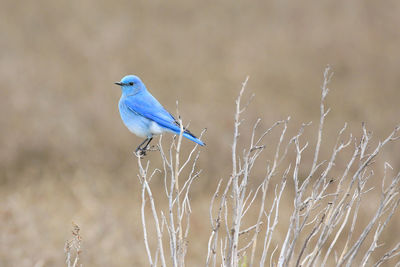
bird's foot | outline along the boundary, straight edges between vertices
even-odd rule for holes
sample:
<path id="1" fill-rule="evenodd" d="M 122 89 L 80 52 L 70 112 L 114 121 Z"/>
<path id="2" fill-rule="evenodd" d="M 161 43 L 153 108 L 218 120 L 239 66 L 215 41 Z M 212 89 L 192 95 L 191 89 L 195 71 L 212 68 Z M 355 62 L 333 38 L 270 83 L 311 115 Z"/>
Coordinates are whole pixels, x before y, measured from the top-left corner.
<path id="1" fill-rule="evenodd" d="M 158 151 L 159 149 L 160 148 L 156 145 L 152 145 L 154 146 L 141 148 L 136 149 L 134 153 L 136 156 L 141 158 L 147 155 L 147 151 Z"/>
<path id="2" fill-rule="evenodd" d="M 146 154 L 147 149 L 140 148 L 142 149 L 136 149 L 138 150 L 134 151 L 134 153 L 137 157 L 142 158 L 147 155 Z"/>

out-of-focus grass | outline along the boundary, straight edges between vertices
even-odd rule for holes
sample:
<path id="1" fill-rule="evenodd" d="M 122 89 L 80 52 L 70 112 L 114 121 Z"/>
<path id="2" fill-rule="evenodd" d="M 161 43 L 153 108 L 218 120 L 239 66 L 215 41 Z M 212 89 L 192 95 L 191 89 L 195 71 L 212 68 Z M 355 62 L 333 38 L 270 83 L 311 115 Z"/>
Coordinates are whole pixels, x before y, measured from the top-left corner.
<path id="1" fill-rule="evenodd" d="M 127 264 L 145 262 L 139 218 L 139 201 L 135 161 L 131 153 L 140 140 L 128 132 L 120 121 L 117 107 L 120 91 L 112 83 L 128 73 L 140 75 L 150 90 L 173 113 L 177 98 L 184 121 L 191 121 L 191 130 L 196 134 L 204 127 L 208 128 L 200 164 L 203 169 L 202 177 L 193 188 L 193 207 L 202 214 L 207 210 L 214 180 L 229 174 L 230 144 L 232 139 L 233 101 L 245 76 L 251 75 L 247 90 L 257 95 L 247 116 L 250 122 L 261 116 L 264 127 L 291 114 L 295 123 L 317 120 L 319 89 L 323 67 L 329 63 L 335 71 L 328 102 L 333 109 L 328 119 L 327 132 L 339 129 L 345 121 L 349 122 L 352 133 L 357 131 L 364 120 L 377 138 L 386 135 L 399 120 L 399 103 L 400 35 L 395 25 L 400 25 L 400 2 L 392 0 L 383 3 L 371 1 L 258 1 L 254 2 L 204 1 L 200 3 L 153 1 L 50 1 L 22 2 L 5 0 L 0 11 L 0 113 L 0 228 L 0 266 L 60 265 L 63 260 L 63 248 L 72 220 L 80 225 L 84 240 L 82 261 L 89 266 L 123 266 Z M 192 237 L 189 264 L 204 263 L 209 222 L 202 216 L 193 216 Z M 385 156 L 396 169 L 400 164 L 397 146 Z M 330 149 L 333 140 L 324 140 L 322 155 Z M 156 167 L 159 158 L 152 152 L 148 157 Z M 250 134 L 243 129 L 243 139 Z"/>

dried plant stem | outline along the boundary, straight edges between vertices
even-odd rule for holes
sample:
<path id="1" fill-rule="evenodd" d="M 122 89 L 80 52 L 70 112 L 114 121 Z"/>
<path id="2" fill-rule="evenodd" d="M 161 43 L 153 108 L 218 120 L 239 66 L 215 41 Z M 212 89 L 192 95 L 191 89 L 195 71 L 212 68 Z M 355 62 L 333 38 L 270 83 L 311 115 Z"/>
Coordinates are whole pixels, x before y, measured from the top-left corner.
<path id="1" fill-rule="evenodd" d="M 67 267 L 78 267 L 78 263 L 80 267 L 82 264 L 79 264 L 80 261 L 81 248 L 81 244 L 82 238 L 80 234 L 80 228 L 77 224 L 73 223 L 73 229 L 72 231 L 73 239 L 66 241 L 64 248 L 65 253 L 66 255 L 66 259 Z"/>
<path id="2" fill-rule="evenodd" d="M 151 189 L 148 183 L 147 173 L 149 166 L 149 162 L 147 162 L 146 166 L 147 167 L 143 168 L 140 156 L 138 159 L 138 164 L 140 172 L 139 178 L 142 184 L 142 209 L 141 207 L 142 224 L 144 232 L 144 239 L 149 261 L 152 267 L 154 266 L 151 253 L 149 247 L 147 236 L 147 231 L 145 215 L 146 192 L 149 199 L 152 214 L 155 225 L 157 236 L 157 250 L 160 254 L 161 264 L 163 267 L 166 266 L 162 238 L 162 232 L 156 208 L 155 203 Z M 149 181 L 152 178 L 156 171 L 155 170 L 151 176 L 150 175 Z"/>
<path id="3" fill-rule="evenodd" d="M 196 171 L 196 164 L 199 157 L 199 152 L 194 156 L 197 149 L 197 144 L 193 148 L 181 166 L 180 164 L 182 136 L 184 131 L 183 123 L 178 115 L 181 131 L 176 140 L 175 137 L 166 154 L 162 146 L 162 135 L 160 138 L 158 146 L 163 164 L 165 199 L 168 204 L 168 208 L 166 212 L 160 211 L 153 196 L 150 184 L 152 178 L 159 170 L 155 169 L 149 177 L 148 172 L 150 163 L 148 160 L 145 167 L 142 164 L 143 159 L 138 156 L 139 180 L 142 186 L 142 202 L 141 213 L 145 247 L 149 262 L 151 266 L 156 266 L 159 258 L 161 262 L 161 266 L 167 266 L 166 258 L 163 243 L 167 239 L 163 232 L 164 226 L 167 230 L 168 234 L 171 266 L 185 266 L 185 259 L 188 233 L 189 235 L 190 215 L 191 211 L 189 194 L 192 183 L 199 176 L 201 171 Z M 150 244 L 145 214 L 147 201 L 148 202 L 157 236 L 156 240 L 157 246 L 154 253 Z M 179 182 L 180 174 L 186 169 L 188 169 L 188 175 L 182 187 Z"/>
<path id="4" fill-rule="evenodd" d="M 383 178 L 376 175 L 373 168 L 374 160 L 390 143 L 399 139 L 399 126 L 376 146 L 371 142 L 372 136 L 363 124 L 361 130 L 361 137 L 357 139 L 347 132 L 347 123 L 339 130 L 329 156 L 321 160 L 321 151 L 325 141 L 324 126 L 329 110 L 325 103 L 329 91 L 328 86 L 333 74 L 328 66 L 324 72 L 324 78 L 321 88 L 320 116 L 314 142 L 305 141 L 305 131 L 311 123 L 303 124 L 293 136 L 287 137 L 290 118 L 276 122 L 268 129 L 260 131 L 261 118 L 254 123 L 249 143 L 240 154 L 238 150 L 242 118 L 252 98 L 244 106 L 242 102 L 248 78 L 243 83 L 236 101 L 231 155 L 232 171 L 226 180 L 220 179 L 211 200 L 209 211 L 211 230 L 207 246 L 206 266 L 318 266 L 334 265 L 341 266 L 379 266 L 400 255 L 400 241 L 379 257 L 373 256 L 381 245 L 381 236 L 398 210 L 400 203 L 400 172 L 394 173 L 389 163 L 385 163 Z M 162 148 L 161 137 L 158 146 L 163 165 L 165 199 L 168 206 L 164 212 L 158 207 L 151 190 L 151 178 L 158 172 L 157 168 L 148 176 L 149 160 L 144 167 L 138 158 L 139 180 L 142 186 L 142 204 L 141 209 L 145 248 L 150 266 L 167 266 L 169 259 L 173 267 L 184 267 L 192 211 L 189 194 L 193 182 L 202 172 L 195 169 L 198 158 L 197 145 L 183 158 L 181 149 L 182 135 L 184 131 L 183 123 L 178 115 L 181 128 L 180 135 L 174 139 L 167 151 Z M 381 184 L 380 198 L 371 217 L 363 216 L 364 224 L 360 225 L 362 207 L 375 189 L 371 184 L 372 178 Z M 258 160 L 267 149 L 271 150 L 270 158 L 265 163 Z M 252 170 L 259 165 L 264 173 L 255 177 Z M 303 161 L 309 149 L 312 156 L 309 166 Z M 149 236 L 148 225 L 155 226 L 156 237 Z M 293 205 L 282 204 L 283 196 L 291 198 Z M 145 216 L 146 210 L 150 210 L 152 223 L 148 224 Z M 164 250 L 164 244 L 169 241 L 169 256 Z M 157 248 L 152 247 L 151 239 Z"/>
<path id="5" fill-rule="evenodd" d="M 398 208 L 400 201 L 400 189 L 399 174 L 392 176 L 389 185 L 385 187 L 387 168 L 385 163 L 385 174 L 382 180 L 381 199 L 376 211 L 354 242 L 354 235 L 361 207 L 368 193 L 375 189 L 366 187 L 374 173 L 372 169 L 373 161 L 389 142 L 399 139 L 399 126 L 369 153 L 371 146 L 371 136 L 363 123 L 360 143 L 350 134 L 348 138 L 344 138 L 347 127 L 346 123 L 339 131 L 330 158 L 320 161 L 320 151 L 323 144 L 322 139 L 325 120 L 329 112 L 325 103 L 329 91 L 328 87 L 332 74 L 329 65 L 324 72 L 324 79 L 321 88 L 320 118 L 310 171 L 304 175 L 305 165 L 302 160 L 305 151 L 310 147 L 308 142 L 302 141 L 305 128 L 311 123 L 303 124 L 295 135 L 284 145 L 285 135 L 289 120 L 279 121 L 260 135 L 259 139 L 254 138 L 261 120 L 255 121 L 249 147 L 244 150 L 242 156 L 238 156 L 237 149 L 240 134 L 241 116 L 248 106 L 241 107 L 241 102 L 248 79 L 243 84 L 236 102 L 236 110 L 234 118 L 234 133 L 232 147 L 232 172 L 225 185 L 221 179 L 212 198 L 209 211 L 212 230 L 209 239 L 206 266 L 215 266 L 220 262 L 222 266 L 239 266 L 241 261 L 247 266 L 255 265 L 259 256 L 259 266 L 265 266 L 269 255 L 269 266 L 322 266 L 335 261 L 337 265 L 353 266 L 357 257 L 361 257 L 362 266 L 371 265 L 368 261 L 378 246 L 379 238 Z M 261 143 L 279 125 L 283 125 L 273 158 L 266 165 L 266 175 L 254 192 L 248 188 L 252 170 L 259 156 L 267 146 Z M 276 227 L 279 223 L 280 201 L 286 186 L 288 176 L 292 176 L 293 186 L 293 206 L 287 229 L 283 241 L 274 245 L 272 252 L 270 249 Z M 350 148 L 354 144 L 353 152 L 339 176 L 337 170 L 333 173 L 338 158 L 343 158 L 343 151 Z M 400 245 L 396 245 L 374 264 L 378 265 L 400 254 Z M 365 242 L 375 226 L 376 228 L 373 240 L 368 246 Z M 252 219 L 246 216 L 251 209 L 256 210 L 258 215 Z M 270 189 L 271 179 L 278 175 L 281 179 Z M 290 162 L 287 157 L 293 147 L 294 162 Z M 260 239 L 264 242 L 262 248 L 256 249 Z M 285 162 L 289 162 L 285 168 L 280 165 Z M 339 241 L 344 242 L 344 246 L 338 246 Z M 241 236 L 248 236 L 245 243 Z M 244 223 L 251 226 L 242 229 Z M 249 252 L 250 258 L 242 257 Z M 334 258 L 333 251 L 340 256 Z M 279 250 L 279 257 L 273 256 Z M 265 204 L 270 197 L 270 205 Z M 221 225 L 225 227 L 225 231 L 221 231 Z M 272 189 L 274 194 L 268 194 Z"/>

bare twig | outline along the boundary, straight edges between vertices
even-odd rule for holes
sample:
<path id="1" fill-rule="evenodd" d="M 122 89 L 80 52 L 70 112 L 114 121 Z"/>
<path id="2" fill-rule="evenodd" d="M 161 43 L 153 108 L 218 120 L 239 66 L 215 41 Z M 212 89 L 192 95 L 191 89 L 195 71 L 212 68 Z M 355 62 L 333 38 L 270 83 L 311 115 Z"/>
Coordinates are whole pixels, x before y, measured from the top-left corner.
<path id="1" fill-rule="evenodd" d="M 77 224 L 73 223 L 73 228 L 72 232 L 73 238 L 70 240 L 66 241 L 64 248 L 65 253 L 66 255 L 66 259 L 67 267 L 77 267 L 78 265 L 80 260 L 81 248 L 81 244 L 82 238 L 80 234 L 80 228 Z M 78 266 L 82 266 L 82 264 L 81 264 Z"/>

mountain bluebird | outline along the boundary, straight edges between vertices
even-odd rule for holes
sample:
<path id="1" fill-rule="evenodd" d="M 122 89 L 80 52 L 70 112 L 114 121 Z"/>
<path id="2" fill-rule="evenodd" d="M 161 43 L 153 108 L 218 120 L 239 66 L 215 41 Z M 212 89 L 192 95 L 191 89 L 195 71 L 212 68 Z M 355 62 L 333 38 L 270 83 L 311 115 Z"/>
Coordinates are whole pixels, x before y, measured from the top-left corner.
<path id="1" fill-rule="evenodd" d="M 117 82 L 114 84 L 121 86 L 122 94 L 119 103 L 119 109 L 122 120 L 126 126 L 131 132 L 140 137 L 147 138 L 136 148 L 135 153 L 139 151 L 139 155 L 145 155 L 148 147 L 154 135 L 160 134 L 164 132 L 170 132 L 176 134 L 180 134 L 180 125 L 178 121 L 147 91 L 146 87 L 139 77 L 133 75 L 129 75 L 122 78 L 121 82 Z M 183 136 L 188 139 L 202 146 L 206 145 L 191 133 L 190 131 L 184 128 Z"/>

